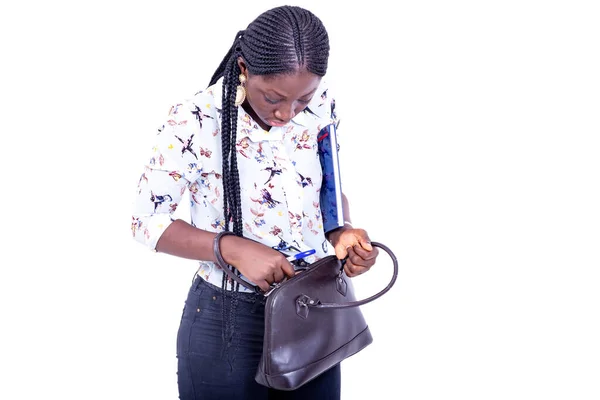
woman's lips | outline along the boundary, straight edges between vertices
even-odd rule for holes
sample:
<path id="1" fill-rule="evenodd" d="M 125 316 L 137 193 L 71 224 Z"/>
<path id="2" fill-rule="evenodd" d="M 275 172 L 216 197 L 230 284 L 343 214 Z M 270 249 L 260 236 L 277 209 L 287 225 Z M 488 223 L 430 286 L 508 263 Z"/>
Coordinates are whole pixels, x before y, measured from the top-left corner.
<path id="1" fill-rule="evenodd" d="M 286 122 L 270 120 L 267 120 L 267 122 L 270 126 L 275 127 L 282 127 L 286 125 L 288 123 Z"/>

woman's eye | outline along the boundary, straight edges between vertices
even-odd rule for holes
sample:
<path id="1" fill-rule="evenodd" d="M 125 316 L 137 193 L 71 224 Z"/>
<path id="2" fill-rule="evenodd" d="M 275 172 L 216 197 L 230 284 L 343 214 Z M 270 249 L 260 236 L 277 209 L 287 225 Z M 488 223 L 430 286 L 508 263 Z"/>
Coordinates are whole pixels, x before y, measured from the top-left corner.
<path id="1" fill-rule="evenodd" d="M 280 101 L 278 100 L 273 100 L 269 98 L 266 96 L 265 95 L 265 99 L 268 103 L 272 104 L 276 104 Z"/>

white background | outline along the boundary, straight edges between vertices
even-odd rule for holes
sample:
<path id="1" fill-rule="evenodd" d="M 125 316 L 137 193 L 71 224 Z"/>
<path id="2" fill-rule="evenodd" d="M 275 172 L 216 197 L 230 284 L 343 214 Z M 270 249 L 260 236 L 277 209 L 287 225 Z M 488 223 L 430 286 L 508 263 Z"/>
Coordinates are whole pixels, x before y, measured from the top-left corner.
<path id="1" fill-rule="evenodd" d="M 320 1 L 300 2 L 321 17 L 331 34 L 330 75 L 338 86 L 337 99 L 342 120 L 344 189 L 350 198 L 354 222 L 396 252 L 401 266 L 398 282 L 386 296 L 364 307 L 375 343 L 343 364 L 343 399 L 600 399 L 600 186 L 600 53 L 600 15 L 593 1 L 427 1 L 339 3 Z M 60 1 L 5 1 L 0 8 L 1 180 L 0 399 L 176 399 L 175 337 L 185 295 L 196 267 L 193 263 L 149 252 L 130 238 L 130 211 L 135 187 L 155 133 L 170 104 L 204 87 L 237 33 L 261 12 L 280 3 L 265 1 Z M 383 256 L 375 269 L 354 281 L 359 293 L 369 295 L 386 283 L 392 266 Z"/>

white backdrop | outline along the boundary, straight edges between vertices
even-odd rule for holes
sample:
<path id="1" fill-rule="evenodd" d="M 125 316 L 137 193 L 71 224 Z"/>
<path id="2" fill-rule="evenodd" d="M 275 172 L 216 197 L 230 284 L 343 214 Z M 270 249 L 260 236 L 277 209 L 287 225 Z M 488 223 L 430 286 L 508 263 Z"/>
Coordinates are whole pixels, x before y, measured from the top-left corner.
<path id="1" fill-rule="evenodd" d="M 398 282 L 388 295 L 364 307 L 375 343 L 343 364 L 343 399 L 600 399 L 600 309 L 599 203 L 600 16 L 592 1 L 427 1 L 343 3 L 314 0 L 295 3 L 311 9 L 325 21 L 332 41 L 330 74 L 335 81 L 342 125 L 344 189 L 351 201 L 353 220 L 395 251 L 401 264 Z M 157 128 L 170 104 L 204 87 L 237 33 L 261 12 L 280 3 L 270 1 L 236 2 L 111 0 L 80 2 L 60 0 L 3 3 L 0 7 L 2 154 L 0 158 L 2 222 L 0 297 L 0 399 L 176 399 L 175 336 L 186 292 L 195 269 L 194 263 L 151 253 L 130 238 L 130 206 L 141 168 Z M 391 264 L 383 260 L 368 274 L 354 281 L 360 294 L 369 295 L 388 281 Z"/>

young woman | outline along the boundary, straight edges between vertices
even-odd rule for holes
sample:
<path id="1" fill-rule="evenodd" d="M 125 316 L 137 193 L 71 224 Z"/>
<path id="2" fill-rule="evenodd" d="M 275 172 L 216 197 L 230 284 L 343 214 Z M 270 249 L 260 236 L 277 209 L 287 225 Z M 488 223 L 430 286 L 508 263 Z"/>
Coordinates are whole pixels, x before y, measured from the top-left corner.
<path id="1" fill-rule="evenodd" d="M 264 326 L 264 297 L 235 283 L 214 263 L 213 242 L 218 232 L 230 231 L 236 234 L 222 237 L 220 246 L 223 258 L 241 277 L 265 290 L 295 273 L 286 256 L 286 250 L 316 250 L 306 261 L 311 262 L 328 255 L 331 243 L 338 258 L 349 257 L 344 269 L 350 277 L 365 272 L 374 264 L 378 253 L 364 230 L 352 228 L 345 196 L 345 225 L 325 235 L 319 200 L 322 172 L 317 151 L 317 133 L 328 124 L 337 124 L 335 102 L 325 80 L 329 53 L 328 34 L 321 21 L 309 11 L 298 7 L 282 6 L 264 12 L 239 33 L 206 88 L 182 103 L 173 105 L 157 137 L 156 145 L 139 181 L 132 224 L 133 236 L 152 250 L 199 261 L 199 268 L 186 300 L 177 339 L 178 382 L 180 399 L 338 399 L 340 395 L 340 370 L 339 365 L 294 391 L 281 392 L 259 385 L 254 378 L 261 355 Z M 191 224 L 171 217 L 187 190 Z"/>

